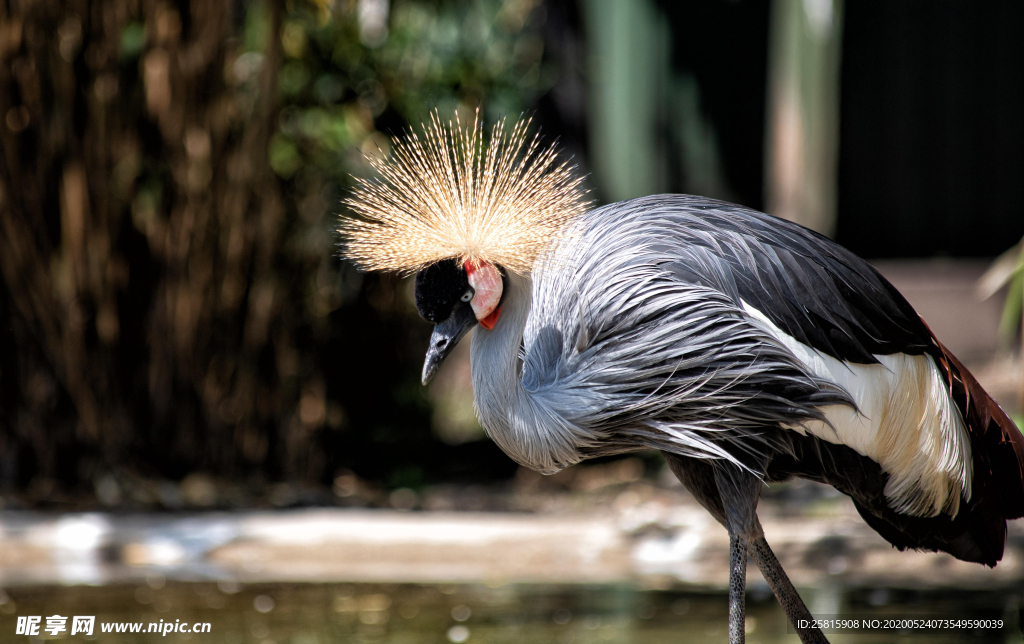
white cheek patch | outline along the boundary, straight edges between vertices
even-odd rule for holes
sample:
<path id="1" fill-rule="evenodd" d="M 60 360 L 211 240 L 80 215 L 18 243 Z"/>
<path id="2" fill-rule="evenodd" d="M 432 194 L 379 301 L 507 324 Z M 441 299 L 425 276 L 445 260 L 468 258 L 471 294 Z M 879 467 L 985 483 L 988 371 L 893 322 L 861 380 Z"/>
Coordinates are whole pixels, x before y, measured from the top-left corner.
<path id="1" fill-rule="evenodd" d="M 470 303 L 475 315 L 478 320 L 483 320 L 493 313 L 501 299 L 503 285 L 500 273 L 493 265 L 486 262 L 470 261 L 465 264 L 469 285 L 474 289 L 475 294 Z"/>

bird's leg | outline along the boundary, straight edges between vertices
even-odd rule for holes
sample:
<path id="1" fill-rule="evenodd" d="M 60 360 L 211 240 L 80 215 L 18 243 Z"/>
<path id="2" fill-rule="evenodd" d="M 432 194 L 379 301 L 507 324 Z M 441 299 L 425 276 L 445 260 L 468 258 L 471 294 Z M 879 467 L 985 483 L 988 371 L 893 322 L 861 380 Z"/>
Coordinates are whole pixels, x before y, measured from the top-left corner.
<path id="1" fill-rule="evenodd" d="M 714 468 L 714 479 L 720 494 L 726 527 L 730 536 L 729 629 L 729 644 L 743 644 L 745 640 L 745 602 L 746 568 L 749 544 L 755 539 L 764 537 L 756 514 L 756 506 L 760 495 L 761 481 L 755 474 L 730 464 L 717 464 Z"/>
<path id="2" fill-rule="evenodd" d="M 729 590 L 729 644 L 743 644 L 745 640 L 745 592 L 748 542 L 745 538 L 734 534 L 730 534 L 730 567 Z"/>
<path id="3" fill-rule="evenodd" d="M 763 535 L 749 542 L 750 554 L 794 627 L 801 641 L 805 644 L 829 644 L 821 631 L 815 627 L 801 627 L 801 623 L 806 624 L 813 619 L 811 614 L 797 592 L 765 539 Z"/>

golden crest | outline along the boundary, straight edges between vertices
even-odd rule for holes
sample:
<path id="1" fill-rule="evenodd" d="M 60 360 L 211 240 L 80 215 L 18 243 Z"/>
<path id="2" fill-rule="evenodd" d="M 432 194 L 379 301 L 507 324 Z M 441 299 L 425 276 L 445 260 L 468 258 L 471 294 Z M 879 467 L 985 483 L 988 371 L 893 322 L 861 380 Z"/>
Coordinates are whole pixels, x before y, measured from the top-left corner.
<path id="1" fill-rule="evenodd" d="M 444 123 L 435 111 L 420 134 L 412 132 L 393 140 L 390 156 L 367 159 L 379 176 L 374 179 L 356 179 L 358 185 L 344 202 L 358 217 L 344 217 L 337 227 L 344 240 L 343 255 L 364 269 L 410 273 L 441 260 L 451 258 L 491 262 L 519 274 L 529 274 L 535 262 L 566 229 L 569 222 L 589 208 L 581 182 L 567 162 L 558 163 L 555 146 L 542 147 L 539 136 L 527 137 L 530 119 L 519 119 L 508 132 L 504 118 L 494 125 L 486 142 L 478 110 L 472 126 L 465 129 L 457 119 Z"/>

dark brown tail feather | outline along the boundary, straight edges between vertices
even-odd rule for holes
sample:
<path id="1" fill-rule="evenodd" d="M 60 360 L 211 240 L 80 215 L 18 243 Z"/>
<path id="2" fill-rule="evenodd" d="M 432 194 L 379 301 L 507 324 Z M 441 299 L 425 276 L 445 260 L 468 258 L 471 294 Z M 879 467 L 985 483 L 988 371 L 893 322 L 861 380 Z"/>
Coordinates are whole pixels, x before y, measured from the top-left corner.
<path id="1" fill-rule="evenodd" d="M 1001 499 L 1004 518 L 1012 519 L 1024 516 L 1024 436 L 1008 416 L 980 385 L 970 372 L 943 345 L 936 343 L 943 355 L 940 365 L 948 380 L 952 396 L 963 416 L 973 444 L 979 443 L 987 457 L 987 472 L 993 479 L 996 496 Z M 977 478 L 978 458 L 975 462 L 975 477 Z"/>
<path id="2" fill-rule="evenodd" d="M 942 370 L 952 396 L 965 421 L 974 454 L 974 480 L 972 500 L 987 506 L 991 510 L 998 509 L 1003 520 L 1024 517 L 1024 436 L 1009 417 L 987 393 L 961 362 L 932 335 L 936 351 L 933 355 Z M 994 505 L 984 497 L 991 497 L 999 503 Z"/>

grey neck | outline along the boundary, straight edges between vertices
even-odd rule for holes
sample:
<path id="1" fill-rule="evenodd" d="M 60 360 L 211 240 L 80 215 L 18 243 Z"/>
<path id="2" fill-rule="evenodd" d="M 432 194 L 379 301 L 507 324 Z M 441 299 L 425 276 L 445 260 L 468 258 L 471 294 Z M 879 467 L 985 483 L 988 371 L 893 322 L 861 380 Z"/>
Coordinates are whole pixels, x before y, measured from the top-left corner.
<path id="1" fill-rule="evenodd" d="M 580 460 L 578 434 L 552 408 L 545 396 L 526 389 L 523 384 L 520 350 L 531 311 L 533 296 L 533 283 L 530 278 L 509 274 L 506 294 L 499 319 L 492 331 L 478 326 L 474 331 L 471 350 L 472 375 L 477 414 L 487 434 L 503 451 L 520 464 L 547 474 L 553 473 Z"/>
<path id="2" fill-rule="evenodd" d="M 491 331 L 479 326 L 474 329 L 471 350 L 472 375 L 477 412 L 486 431 L 508 453 L 502 439 L 508 432 L 512 412 L 516 403 L 522 397 L 521 364 L 519 352 L 532 301 L 532 282 L 531 278 L 509 273 L 506 282 L 507 290 L 498 322 Z"/>

